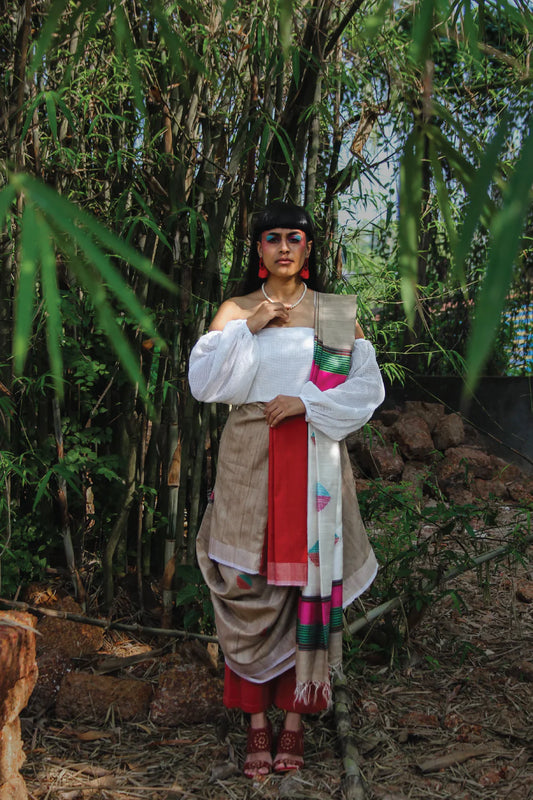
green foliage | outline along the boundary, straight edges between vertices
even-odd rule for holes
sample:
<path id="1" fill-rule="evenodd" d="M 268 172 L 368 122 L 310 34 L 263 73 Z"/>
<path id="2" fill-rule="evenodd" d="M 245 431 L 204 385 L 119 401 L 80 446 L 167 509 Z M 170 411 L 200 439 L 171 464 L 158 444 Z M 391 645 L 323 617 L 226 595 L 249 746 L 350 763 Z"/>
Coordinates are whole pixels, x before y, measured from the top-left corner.
<path id="1" fill-rule="evenodd" d="M 475 4 L 430 0 L 407 5 L 375 0 L 365 5 L 262 0 L 254 5 L 231 0 L 127 3 L 54 0 L 27 19 L 11 1 L 3 24 L 1 111 L 11 127 L 1 143 L 0 234 L 0 328 L 7 361 L 0 366 L 1 447 L 31 465 L 24 488 L 14 474 L 13 507 L 19 531 L 41 513 L 55 547 L 62 533 L 50 510 L 64 484 L 77 552 L 92 547 L 105 573 L 126 569 L 128 558 L 147 573 L 163 571 L 161 538 L 174 539 L 179 561 L 187 546 L 189 512 L 207 493 L 202 415 L 187 391 L 188 353 L 218 305 L 242 274 L 250 215 L 268 200 L 280 196 L 306 204 L 317 222 L 317 258 L 325 281 L 337 291 L 358 291 L 362 327 L 377 344 L 386 376 L 402 381 L 411 368 L 463 372 L 466 358 L 473 383 L 483 363 L 499 371 L 512 343 L 514 323 L 496 324 L 510 285 L 525 296 L 531 258 L 521 236 L 530 202 L 531 162 L 529 48 L 531 18 L 512 2 Z M 191 611 L 190 625 L 206 615 L 188 599 L 177 606 Z M 220 419 L 213 413 L 208 432 L 216 453 Z M 345 226 L 342 211 L 353 203 L 356 226 Z M 116 550 L 106 546 L 118 521 Z M 380 219 L 364 221 L 373 207 Z M 492 341 L 496 355 L 486 359 Z"/>
<path id="2" fill-rule="evenodd" d="M 146 397 L 146 387 L 135 358 L 110 303 L 109 290 L 132 318 L 147 335 L 157 338 L 157 332 L 152 319 L 111 261 L 109 254 L 119 257 L 168 289 L 173 288 L 168 279 L 133 248 L 114 235 L 94 218 L 28 175 L 16 174 L 2 191 L 11 194 L 11 189 L 24 194 L 25 206 L 20 224 L 21 254 L 13 349 L 15 369 L 20 375 L 28 352 L 35 299 L 36 269 L 41 267 L 43 293 L 47 315 L 47 336 L 51 365 L 57 393 L 63 395 L 62 372 L 60 300 L 56 277 L 56 260 L 52 244 L 66 256 L 70 269 L 90 294 L 101 329 L 105 332 L 131 379 L 139 384 L 142 394 Z"/>
<path id="3" fill-rule="evenodd" d="M 519 561 L 523 559 L 524 538 L 531 533 L 530 519 L 526 513 L 519 512 L 502 540 L 499 535 L 491 542 L 492 532 L 495 528 L 496 508 L 491 502 L 484 505 L 451 505 L 439 499 L 432 505 L 426 505 L 422 498 L 422 487 L 404 483 L 389 486 L 376 479 L 359 494 L 361 513 L 367 527 L 380 568 L 377 577 L 370 590 L 370 605 L 375 606 L 401 597 L 400 609 L 389 613 L 368 632 L 368 641 L 348 641 L 349 658 L 356 661 L 362 649 L 370 648 L 382 653 L 386 659 L 396 656 L 408 640 L 410 630 L 418 621 L 429 606 L 446 595 L 450 595 L 455 603 L 460 605 L 462 601 L 457 590 L 446 585 L 446 581 L 453 571 L 472 567 L 474 559 L 498 546 L 507 545 L 509 549 L 508 558 Z M 494 566 L 487 562 L 475 570 L 479 587 L 485 591 L 490 586 L 489 575 Z M 434 487 L 435 495 L 438 499 L 438 489 Z"/>
<path id="4" fill-rule="evenodd" d="M 182 627 L 186 630 L 194 630 L 211 636 L 215 632 L 214 613 L 209 591 L 198 568 L 187 565 L 178 565 L 176 569 L 178 585 L 174 600 L 176 607 L 180 613 L 180 621 L 177 627 Z"/>

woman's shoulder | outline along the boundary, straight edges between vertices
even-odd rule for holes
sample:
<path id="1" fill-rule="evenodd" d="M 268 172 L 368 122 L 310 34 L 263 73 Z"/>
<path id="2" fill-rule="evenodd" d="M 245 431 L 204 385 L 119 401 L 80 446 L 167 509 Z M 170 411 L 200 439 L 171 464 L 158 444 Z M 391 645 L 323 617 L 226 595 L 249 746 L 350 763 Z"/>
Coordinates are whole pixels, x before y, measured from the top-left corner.
<path id="1" fill-rule="evenodd" d="M 209 328 L 210 331 L 217 330 L 222 330 L 228 322 L 241 319 L 245 320 L 250 316 L 257 305 L 261 300 L 258 291 L 247 295 L 231 298 L 223 302 L 216 313 Z"/>

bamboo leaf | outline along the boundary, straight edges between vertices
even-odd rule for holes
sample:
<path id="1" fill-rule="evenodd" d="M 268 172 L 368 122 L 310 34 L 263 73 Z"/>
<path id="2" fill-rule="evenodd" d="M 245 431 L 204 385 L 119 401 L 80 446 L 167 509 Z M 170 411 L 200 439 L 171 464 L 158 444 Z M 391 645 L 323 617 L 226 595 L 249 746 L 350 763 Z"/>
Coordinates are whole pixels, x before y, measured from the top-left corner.
<path id="1" fill-rule="evenodd" d="M 59 397 L 63 397 L 63 364 L 61 347 L 62 335 L 61 300 L 57 282 L 56 256 L 51 243 L 52 233 L 41 214 L 36 213 L 36 236 L 39 243 L 41 264 L 42 289 L 46 315 L 46 325 L 47 347 L 56 393 Z"/>
<path id="2" fill-rule="evenodd" d="M 160 35 L 168 47 L 169 55 L 176 70 L 180 78 L 185 79 L 184 90 L 190 85 L 191 79 L 191 72 L 194 70 L 200 74 L 204 73 L 206 67 L 181 36 L 177 35 L 169 23 L 166 12 L 160 2 L 157 2 L 152 5 L 151 9 L 159 27 Z M 194 8 L 190 7 L 186 8 L 180 3 L 181 7 L 195 19 L 203 21 L 198 7 Z M 187 64 L 183 63 L 185 57 Z"/>
<path id="3" fill-rule="evenodd" d="M 235 0 L 225 0 L 223 8 L 223 12 L 222 21 L 225 22 L 230 18 L 235 8 L 236 3 Z"/>
<path id="4" fill-rule="evenodd" d="M 50 48 L 53 37 L 57 32 L 60 26 L 60 21 L 63 14 L 70 4 L 69 0 L 54 0 L 46 12 L 45 20 L 39 37 L 36 43 L 30 67 L 30 71 L 35 71 L 44 55 Z"/>
<path id="5" fill-rule="evenodd" d="M 108 302 L 104 286 L 91 275 L 90 270 L 81 262 L 78 266 L 85 286 L 89 290 L 99 325 L 106 335 L 122 366 L 132 382 L 138 385 L 140 394 L 144 399 L 148 401 L 148 390 L 140 368 L 139 360 L 134 353 L 121 327 L 117 324 L 114 311 Z"/>
<path id="6" fill-rule="evenodd" d="M 484 210 L 487 204 L 489 188 L 498 164 L 498 157 L 508 132 L 509 120 L 507 114 L 500 124 L 494 137 L 487 147 L 481 161 L 479 168 L 475 174 L 469 188 L 469 200 L 455 253 L 456 268 L 461 274 L 464 270 L 464 266 L 477 227 L 483 216 Z"/>
<path id="7" fill-rule="evenodd" d="M 465 42 L 471 55 L 476 61 L 480 61 L 480 53 L 478 45 L 478 41 L 479 35 L 472 11 L 470 0 L 463 0 L 463 25 Z"/>
<path id="8" fill-rule="evenodd" d="M 61 96 L 56 97 L 56 105 L 61 111 L 70 124 L 72 130 L 75 131 L 78 127 L 71 111 L 66 104 Z"/>
<path id="9" fill-rule="evenodd" d="M 470 394 L 474 389 L 492 345 L 511 280 L 515 262 L 521 242 L 524 223 L 530 204 L 530 194 L 533 181 L 533 123 L 532 123 L 517 163 L 503 194 L 503 203 L 492 222 L 492 242 L 486 272 L 476 305 L 474 322 L 468 345 L 466 363 L 466 374 L 467 390 Z"/>
<path id="10" fill-rule="evenodd" d="M 279 23 L 280 37 L 284 58 L 288 58 L 291 42 L 292 20 L 294 0 L 279 0 Z"/>
<path id="11" fill-rule="evenodd" d="M 121 50 L 125 53 L 129 68 L 134 97 L 136 106 L 141 112 L 145 112 L 145 101 L 141 77 L 137 65 L 134 43 L 131 34 L 127 17 L 121 4 L 117 4 L 115 8 L 115 26 L 114 30 L 119 52 Z"/>
<path id="12" fill-rule="evenodd" d="M 108 284 L 119 303 L 128 310 L 139 326 L 149 335 L 157 337 L 157 331 L 150 316 L 146 311 L 131 288 L 112 264 L 107 255 L 101 250 L 84 230 L 75 225 L 73 221 L 63 218 L 55 221 L 55 225 L 68 235 L 88 260 L 100 274 L 103 280 Z"/>
<path id="13" fill-rule="evenodd" d="M 284 137 L 285 133 L 283 129 L 279 129 L 275 126 L 272 126 L 271 129 L 274 135 L 278 141 L 281 149 L 285 158 L 290 174 L 293 175 L 294 171 L 293 159 L 287 145 L 291 146 L 291 142 L 285 142 Z"/>
<path id="14" fill-rule="evenodd" d="M 33 511 L 37 508 L 40 501 L 48 486 L 50 479 L 54 472 L 53 468 L 49 468 L 45 474 L 38 483 L 36 492 L 33 504 Z"/>
<path id="15" fill-rule="evenodd" d="M 475 175 L 475 169 L 465 156 L 460 153 L 437 127 L 429 125 L 426 130 L 429 138 L 434 141 L 440 154 L 446 157 L 458 180 L 462 183 L 465 188 L 469 187 Z"/>
<path id="16" fill-rule="evenodd" d="M 452 253 L 455 251 L 457 240 L 457 233 L 456 228 L 451 211 L 452 207 L 447 187 L 443 175 L 442 169 L 434 143 L 430 142 L 429 152 L 437 194 L 437 200 L 446 229 L 448 238 L 448 242 Z M 465 281 L 464 272 L 462 272 L 457 276 L 463 285 Z M 456 274 L 457 270 L 455 266 Z"/>
<path id="17" fill-rule="evenodd" d="M 57 119 L 55 99 L 55 93 L 49 91 L 44 94 L 47 113 L 49 123 L 52 137 L 54 141 L 57 141 Z"/>
<path id="18" fill-rule="evenodd" d="M 414 22 L 412 37 L 411 54 L 414 61 L 419 65 L 423 65 L 430 55 L 431 43 L 433 32 L 433 22 L 436 5 L 436 0 L 422 0 L 422 2 L 414 4 L 416 16 Z"/>
<path id="19" fill-rule="evenodd" d="M 49 219 L 52 215 L 56 220 L 67 218 L 86 228 L 109 252 L 118 256 L 130 265 L 170 291 L 175 292 L 176 288 L 170 279 L 154 266 L 134 248 L 122 240 L 92 216 L 38 180 L 25 173 L 18 173 L 11 178 L 11 182 L 18 191 L 24 191 L 27 196 L 31 196 Z"/>
<path id="20" fill-rule="evenodd" d="M 481 149 L 478 142 L 464 127 L 456 115 L 452 113 L 441 103 L 436 98 L 432 98 L 432 109 L 435 115 L 447 123 L 458 135 L 463 142 L 467 143 L 474 153 L 475 154 L 481 154 Z"/>
<path id="21" fill-rule="evenodd" d="M 20 137 L 20 141 L 24 140 L 28 132 L 30 126 L 32 122 L 33 116 L 35 109 L 39 106 L 43 99 L 45 93 L 40 91 L 29 105 L 28 109 L 21 131 Z"/>
<path id="22" fill-rule="evenodd" d="M 412 130 L 406 142 L 400 166 L 400 181 L 399 204 L 400 209 L 398 238 L 399 248 L 399 267 L 401 279 L 401 293 L 407 319 L 410 326 L 414 324 L 415 310 L 417 298 L 419 222 L 421 206 L 421 183 L 422 179 L 421 164 L 421 135 L 419 130 Z"/>
<path id="23" fill-rule="evenodd" d="M 15 323 L 13 345 L 14 367 L 16 375 L 22 373 L 24 365 L 30 345 L 36 289 L 35 282 L 39 257 L 39 247 L 36 235 L 36 217 L 33 205 L 28 203 L 23 212 L 21 220 L 21 234 L 19 276 L 15 304 Z"/>

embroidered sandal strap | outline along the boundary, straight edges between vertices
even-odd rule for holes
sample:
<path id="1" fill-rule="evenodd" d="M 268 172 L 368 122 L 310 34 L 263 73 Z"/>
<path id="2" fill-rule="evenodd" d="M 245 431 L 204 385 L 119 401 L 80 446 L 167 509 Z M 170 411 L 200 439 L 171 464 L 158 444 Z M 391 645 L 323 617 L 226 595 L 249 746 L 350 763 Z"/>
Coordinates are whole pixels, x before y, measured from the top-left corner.
<path id="1" fill-rule="evenodd" d="M 272 727 L 269 721 L 267 726 L 263 728 L 254 728 L 250 727 L 248 730 L 247 739 L 246 752 L 249 754 L 257 753 L 265 751 L 270 752 L 272 747 Z"/>
<path id="2" fill-rule="evenodd" d="M 277 749 L 278 753 L 286 753 L 292 756 L 299 756 L 303 757 L 304 751 L 304 730 L 302 726 L 298 731 L 293 731 L 284 729 L 279 736 L 277 744 Z"/>

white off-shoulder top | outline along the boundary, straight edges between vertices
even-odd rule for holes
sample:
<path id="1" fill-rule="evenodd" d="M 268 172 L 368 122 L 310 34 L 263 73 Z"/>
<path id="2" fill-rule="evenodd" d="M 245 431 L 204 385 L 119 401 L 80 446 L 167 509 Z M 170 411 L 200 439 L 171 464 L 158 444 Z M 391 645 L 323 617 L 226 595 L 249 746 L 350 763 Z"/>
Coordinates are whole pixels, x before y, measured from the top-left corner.
<path id="1" fill-rule="evenodd" d="M 222 331 L 211 331 L 202 336 L 191 351 L 189 369 L 189 380 L 193 396 L 198 400 L 206 402 L 220 402 L 237 405 L 254 402 L 267 402 L 279 394 L 297 396 L 303 401 L 306 411 L 306 420 L 334 440 L 339 441 L 365 424 L 384 399 L 384 387 L 372 344 L 365 339 L 354 339 L 350 370 L 345 383 L 322 392 L 309 380 L 313 357 L 314 329 L 305 327 L 271 327 L 252 334 L 244 319 L 228 321 Z"/>

